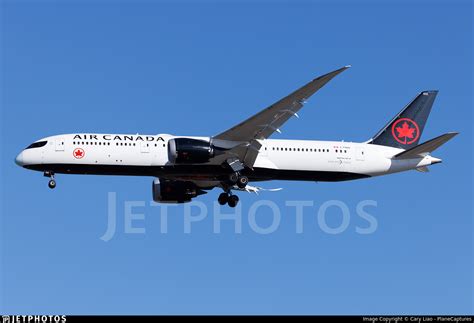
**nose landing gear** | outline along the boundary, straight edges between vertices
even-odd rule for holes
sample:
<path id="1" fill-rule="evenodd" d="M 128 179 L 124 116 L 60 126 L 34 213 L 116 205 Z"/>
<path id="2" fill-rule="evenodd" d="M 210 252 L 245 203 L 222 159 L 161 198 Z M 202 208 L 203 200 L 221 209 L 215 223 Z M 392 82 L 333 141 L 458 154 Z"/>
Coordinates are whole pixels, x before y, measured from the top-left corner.
<path id="1" fill-rule="evenodd" d="M 54 189 L 56 186 L 56 181 L 53 179 L 52 179 L 48 182 L 48 186 L 50 189 Z"/>
<path id="2" fill-rule="evenodd" d="M 48 187 L 51 189 L 54 189 L 56 186 L 56 182 L 54 178 L 54 173 L 49 171 L 45 171 L 44 174 L 45 177 L 49 177 L 50 179 L 48 183 Z"/>

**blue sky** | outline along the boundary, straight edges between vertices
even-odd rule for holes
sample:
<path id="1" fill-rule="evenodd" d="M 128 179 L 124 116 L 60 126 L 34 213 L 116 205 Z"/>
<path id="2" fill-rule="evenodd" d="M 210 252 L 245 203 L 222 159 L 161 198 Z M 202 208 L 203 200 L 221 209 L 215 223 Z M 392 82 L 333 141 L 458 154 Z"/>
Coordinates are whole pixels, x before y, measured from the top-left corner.
<path id="1" fill-rule="evenodd" d="M 473 313 L 472 128 L 472 5 L 469 1 L 329 2 L 181 2 L 174 4 L 163 2 L 55 2 L 3 1 L 1 5 L 1 195 L 1 312 L 15 313 L 134 314 L 188 313 L 421 314 Z M 301 118 L 292 120 L 274 138 L 366 141 L 421 90 L 438 89 L 439 94 L 421 140 L 426 140 L 451 130 L 462 133 L 434 154 L 445 161 L 426 174 L 413 171 L 385 177 L 340 183 L 265 182 L 264 187 L 284 187 L 282 191 L 256 195 L 241 194 L 243 222 L 241 235 L 234 233 L 232 222 L 223 222 L 221 234 L 213 234 L 213 204 L 219 192 L 215 190 L 198 199 L 211 211 L 205 219 L 192 225 L 192 234 L 183 233 L 184 205 L 169 208 L 168 233 L 160 233 L 160 207 L 149 207 L 151 178 L 58 175 L 58 187 L 52 192 L 42 174 L 21 169 L 12 162 L 17 153 L 34 140 L 54 134 L 84 132 L 202 135 L 215 135 L 283 97 L 312 78 L 347 64 L 354 65 L 314 96 L 300 113 Z M 252 202 L 270 200 L 282 209 L 279 229 L 268 235 L 256 234 L 246 221 Z M 340 200 L 348 205 L 351 216 L 347 230 L 334 236 L 321 230 L 316 219 L 319 207 L 328 200 Z M 368 223 L 356 215 L 356 205 L 363 200 L 376 200 L 377 207 L 367 209 L 379 223 L 374 234 L 360 235 L 355 229 Z M 144 234 L 124 233 L 125 201 L 144 201 L 146 206 L 133 209 L 145 218 L 134 224 L 147 230 Z M 107 192 L 117 192 L 117 233 L 108 243 L 101 240 L 107 224 Z M 311 201 L 315 206 L 304 210 L 304 233 L 295 233 L 295 210 L 284 205 L 289 200 Z M 262 227 L 271 224 L 272 212 L 263 206 L 256 215 Z M 327 223 L 336 228 L 341 222 L 341 212 L 333 208 L 326 215 Z"/>

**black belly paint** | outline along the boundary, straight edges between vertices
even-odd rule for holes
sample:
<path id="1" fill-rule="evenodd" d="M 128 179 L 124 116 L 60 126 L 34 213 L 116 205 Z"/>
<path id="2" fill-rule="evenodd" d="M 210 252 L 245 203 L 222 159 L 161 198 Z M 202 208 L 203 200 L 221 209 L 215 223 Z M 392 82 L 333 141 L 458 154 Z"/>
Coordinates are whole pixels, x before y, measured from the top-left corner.
<path id="1" fill-rule="evenodd" d="M 215 165 L 187 165 L 165 166 L 143 166 L 121 165 L 75 164 L 39 164 L 35 165 L 25 165 L 24 168 L 39 171 L 51 171 L 58 174 L 107 175 L 144 176 L 163 177 L 171 176 L 176 177 L 192 178 L 204 180 L 219 180 L 222 178 L 227 178 L 229 171 L 221 166 Z M 254 170 L 245 170 L 241 173 L 248 177 L 250 181 L 281 180 L 316 181 L 326 181 L 330 182 L 351 180 L 370 177 L 369 175 L 346 172 L 324 171 L 290 170 L 261 168 L 256 167 Z"/>

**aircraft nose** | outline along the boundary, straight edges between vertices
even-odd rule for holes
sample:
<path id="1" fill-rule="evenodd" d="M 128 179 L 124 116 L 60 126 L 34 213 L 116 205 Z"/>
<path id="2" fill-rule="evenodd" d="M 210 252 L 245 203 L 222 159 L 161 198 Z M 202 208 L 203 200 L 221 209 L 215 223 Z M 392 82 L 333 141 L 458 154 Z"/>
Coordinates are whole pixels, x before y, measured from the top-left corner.
<path id="1" fill-rule="evenodd" d="M 20 166 L 23 166 L 24 165 L 24 161 L 23 152 L 21 152 L 16 156 L 15 161 L 15 163 Z"/>

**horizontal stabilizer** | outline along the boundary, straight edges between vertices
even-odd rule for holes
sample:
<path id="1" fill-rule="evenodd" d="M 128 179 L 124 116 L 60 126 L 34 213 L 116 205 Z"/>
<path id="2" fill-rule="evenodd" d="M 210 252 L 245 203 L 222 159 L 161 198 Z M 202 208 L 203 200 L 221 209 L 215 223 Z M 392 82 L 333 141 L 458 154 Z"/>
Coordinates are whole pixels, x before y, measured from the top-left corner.
<path id="1" fill-rule="evenodd" d="M 429 154 L 448 141 L 458 134 L 457 132 L 450 132 L 437 137 L 414 147 L 404 151 L 392 157 L 392 159 L 405 159 L 422 158 Z"/>

